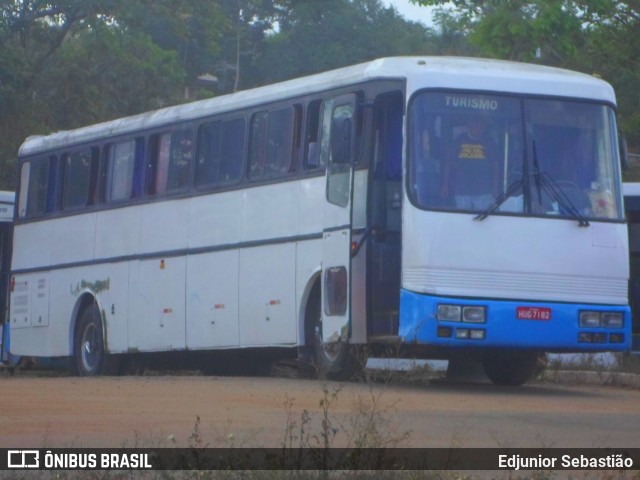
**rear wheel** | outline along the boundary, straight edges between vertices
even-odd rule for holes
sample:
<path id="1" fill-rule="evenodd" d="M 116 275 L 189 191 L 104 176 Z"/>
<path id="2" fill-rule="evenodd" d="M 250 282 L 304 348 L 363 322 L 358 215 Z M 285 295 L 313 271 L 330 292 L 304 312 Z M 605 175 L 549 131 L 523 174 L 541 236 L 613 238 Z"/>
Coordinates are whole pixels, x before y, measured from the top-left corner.
<path id="1" fill-rule="evenodd" d="M 105 350 L 103 330 L 102 322 L 99 310 L 96 304 L 92 304 L 86 308 L 81 316 L 76 329 L 74 346 L 75 356 L 75 369 L 79 376 L 94 376 L 107 373 L 108 368 L 114 365 L 113 359 L 109 358 Z"/>
<path id="2" fill-rule="evenodd" d="M 519 353 L 507 352 L 494 352 L 484 356 L 483 360 L 484 370 L 491 382 L 497 385 L 514 386 L 518 386 L 522 385 L 536 376 L 544 368 L 541 354 L 536 352 Z"/>

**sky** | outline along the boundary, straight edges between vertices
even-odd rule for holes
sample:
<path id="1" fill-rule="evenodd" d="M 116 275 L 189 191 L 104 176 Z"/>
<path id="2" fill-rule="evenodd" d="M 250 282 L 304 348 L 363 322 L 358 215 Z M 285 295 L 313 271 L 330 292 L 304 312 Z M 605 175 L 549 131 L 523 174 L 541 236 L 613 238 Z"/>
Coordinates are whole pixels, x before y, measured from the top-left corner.
<path id="1" fill-rule="evenodd" d="M 382 3 L 388 6 L 394 6 L 400 15 L 411 21 L 423 23 L 428 26 L 432 25 L 431 16 L 432 8 L 412 4 L 409 0 L 382 0 Z"/>

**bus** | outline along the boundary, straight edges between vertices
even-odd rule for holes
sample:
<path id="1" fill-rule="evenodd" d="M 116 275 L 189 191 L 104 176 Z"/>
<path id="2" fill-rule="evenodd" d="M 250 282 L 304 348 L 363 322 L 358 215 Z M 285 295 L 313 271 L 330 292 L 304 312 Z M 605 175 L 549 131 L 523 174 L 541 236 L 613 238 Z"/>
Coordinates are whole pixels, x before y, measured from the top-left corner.
<path id="1" fill-rule="evenodd" d="M 413 358 L 475 358 L 495 384 L 520 385 L 533 375 L 543 352 L 623 351 L 630 348 L 631 325 L 627 294 L 629 271 L 627 230 L 624 218 L 614 93 L 609 84 L 593 76 L 547 67 L 494 60 L 444 57 L 386 58 L 271 85 L 26 140 L 19 150 L 17 197 L 12 263 L 10 317 L 14 355 L 68 357 L 79 375 L 110 374 L 124 358 L 154 352 L 235 352 L 242 356 L 264 351 L 290 355 L 325 378 L 343 379 L 355 372 L 359 353 L 392 350 Z"/>
<path id="2" fill-rule="evenodd" d="M 10 339 L 9 330 L 6 326 L 8 315 L 8 290 L 10 274 L 10 267 L 13 223 L 14 213 L 15 193 L 8 191 L 0 191 L 0 365 L 5 365 L 14 366 L 17 360 L 9 354 Z"/>
<path id="3" fill-rule="evenodd" d="M 629 290 L 630 302 L 632 309 L 632 351 L 636 352 L 640 352 L 640 183 L 634 182 L 623 183 L 623 190 L 626 216 L 628 221 L 630 258 L 630 286 Z"/>

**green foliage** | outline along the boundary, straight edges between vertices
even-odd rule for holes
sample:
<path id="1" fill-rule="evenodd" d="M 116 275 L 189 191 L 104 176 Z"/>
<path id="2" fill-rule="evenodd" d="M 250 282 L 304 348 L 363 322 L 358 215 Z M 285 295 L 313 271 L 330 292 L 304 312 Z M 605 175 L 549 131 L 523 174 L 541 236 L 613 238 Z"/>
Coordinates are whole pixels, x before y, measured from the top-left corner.
<path id="1" fill-rule="evenodd" d="M 279 31 L 267 37 L 265 52 L 258 64 L 258 72 L 261 82 L 266 83 L 357 63 L 385 56 L 434 53 L 433 33 L 422 25 L 406 21 L 392 8 L 385 8 L 379 0 L 328 0 L 321 2 L 310 0 L 292 1 L 286 16 L 281 18 Z"/>
<path id="2" fill-rule="evenodd" d="M 42 134 L 132 114 L 183 101 L 186 87 L 192 86 L 202 73 L 217 77 L 216 95 L 390 55 L 435 54 L 482 56 L 538 62 L 596 73 L 612 83 L 618 92 L 620 120 L 633 150 L 640 150 L 640 97 L 635 93 L 640 80 L 639 50 L 640 6 L 637 2 L 605 0 L 412 0 L 418 4 L 436 6 L 433 29 L 405 20 L 392 7 L 386 7 L 378 0 L 158 0 L 6 0 L 0 3 L 0 188 L 13 189 L 16 154 L 27 135 Z M 214 92 L 201 90 L 198 95 L 210 95 Z"/>

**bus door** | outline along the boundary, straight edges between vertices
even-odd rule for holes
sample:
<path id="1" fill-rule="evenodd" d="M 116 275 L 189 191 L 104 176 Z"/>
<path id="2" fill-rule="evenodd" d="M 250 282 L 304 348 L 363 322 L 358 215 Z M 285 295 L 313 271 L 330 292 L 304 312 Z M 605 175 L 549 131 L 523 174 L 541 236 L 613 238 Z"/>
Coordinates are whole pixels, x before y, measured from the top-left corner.
<path id="1" fill-rule="evenodd" d="M 349 335 L 350 305 L 350 276 L 353 169 L 355 146 L 355 94 L 349 94 L 326 101 L 324 106 L 321 145 L 321 154 L 327 166 L 326 181 L 326 194 L 323 211 L 323 261 L 322 284 L 322 338 L 324 343 L 347 342 Z"/>
<path id="2" fill-rule="evenodd" d="M 403 94 L 399 92 L 390 92 L 377 97 L 374 103 L 374 143 L 372 168 L 370 168 L 370 180 L 371 190 L 369 198 L 369 227 L 372 231 L 370 249 L 368 271 L 368 334 L 371 339 L 395 338 L 398 333 L 398 327 L 401 275 L 401 211 L 403 194 L 402 185 L 402 152 L 403 142 L 402 129 L 404 111 Z"/>

